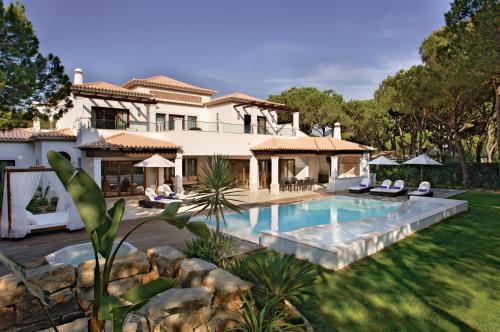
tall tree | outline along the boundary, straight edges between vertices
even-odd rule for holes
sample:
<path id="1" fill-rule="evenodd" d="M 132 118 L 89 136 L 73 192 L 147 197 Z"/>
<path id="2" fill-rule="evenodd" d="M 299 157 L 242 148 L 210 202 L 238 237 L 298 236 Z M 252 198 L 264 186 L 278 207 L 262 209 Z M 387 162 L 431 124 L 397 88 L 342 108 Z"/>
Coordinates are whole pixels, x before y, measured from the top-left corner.
<path id="1" fill-rule="evenodd" d="M 466 60 L 471 71 L 479 73 L 483 76 L 485 82 L 490 85 L 495 97 L 494 101 L 496 117 L 496 127 L 497 155 L 499 166 L 499 176 L 500 174 L 500 49 L 498 46 L 500 44 L 500 3 L 498 0 L 455 0 L 451 5 L 451 9 L 445 15 L 447 25 L 456 35 L 460 42 L 463 54 L 466 54 Z"/>
<path id="2" fill-rule="evenodd" d="M 39 42 L 35 34 L 33 27 L 26 14 L 24 6 L 18 2 L 9 4 L 5 8 L 2 0 L 0 2 L 0 128 L 27 126 L 33 117 L 43 117 L 52 116 L 57 119 L 72 106 L 69 96 L 71 84 L 58 57 L 51 54 L 45 57 L 39 52 Z"/>
<path id="3" fill-rule="evenodd" d="M 319 134 L 323 136 L 327 136 L 331 134 L 331 129 L 336 121 L 342 121 L 343 111 L 343 99 L 341 95 L 332 90 L 328 90 L 322 91 L 313 87 L 302 87 L 298 88 L 294 87 L 278 94 L 269 96 L 268 100 L 275 102 L 284 103 L 288 105 L 299 109 L 301 118 L 300 125 L 300 130 L 308 134 Z M 291 115 L 287 114 L 279 113 L 279 121 L 284 122 L 291 121 Z"/>

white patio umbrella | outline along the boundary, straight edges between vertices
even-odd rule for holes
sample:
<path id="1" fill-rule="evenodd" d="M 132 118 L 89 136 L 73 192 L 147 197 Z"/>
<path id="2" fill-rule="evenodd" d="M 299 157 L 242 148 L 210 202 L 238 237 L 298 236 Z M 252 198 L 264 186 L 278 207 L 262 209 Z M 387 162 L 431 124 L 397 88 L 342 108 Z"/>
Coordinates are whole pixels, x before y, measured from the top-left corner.
<path id="1" fill-rule="evenodd" d="M 398 166 L 400 165 L 396 162 L 384 156 L 380 156 L 368 162 L 368 165 L 376 165 L 377 167 L 377 171 L 379 170 L 379 166 Z M 372 180 L 375 181 L 375 180 L 376 179 Z"/>
<path id="2" fill-rule="evenodd" d="M 175 163 L 174 163 L 163 157 L 157 154 L 156 154 L 151 157 L 140 162 L 134 165 L 136 167 L 157 168 L 156 185 L 158 189 L 158 183 L 159 171 L 157 171 L 161 168 L 170 167 L 175 167 Z"/>
<path id="3" fill-rule="evenodd" d="M 442 165 L 441 163 L 428 157 L 426 154 L 422 154 L 405 162 L 403 162 L 403 164 L 408 165 L 421 165 L 421 183 L 423 179 L 423 170 L 424 166 L 428 166 L 426 165 L 433 166 Z"/>
<path id="4" fill-rule="evenodd" d="M 384 156 L 380 156 L 368 162 L 368 165 L 376 165 L 381 166 L 379 165 L 388 166 L 398 166 L 400 165 L 396 162 Z"/>

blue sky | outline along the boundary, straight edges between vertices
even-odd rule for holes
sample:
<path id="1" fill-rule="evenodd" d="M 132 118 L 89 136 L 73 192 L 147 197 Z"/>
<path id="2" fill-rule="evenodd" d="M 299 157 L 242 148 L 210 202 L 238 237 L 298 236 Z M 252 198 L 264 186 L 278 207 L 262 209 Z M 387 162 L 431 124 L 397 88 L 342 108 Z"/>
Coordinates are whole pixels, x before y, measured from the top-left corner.
<path id="1" fill-rule="evenodd" d="M 321 89 L 334 89 L 343 94 L 346 99 L 370 99 L 381 80 L 400 69 L 419 63 L 418 48 L 424 37 L 444 24 L 443 14 L 449 7 L 449 0 L 409 0 L 281 1 L 261 0 L 163 1 L 144 0 L 140 1 L 96 0 L 77 1 L 63 0 L 23 0 L 40 40 L 42 54 L 52 52 L 61 58 L 71 78 L 74 67 L 83 67 L 85 82 L 101 80 L 121 84 L 132 78 L 140 78 L 163 74 L 193 84 L 218 90 L 220 94 L 240 91 L 263 98 L 294 86 L 315 86 Z"/>

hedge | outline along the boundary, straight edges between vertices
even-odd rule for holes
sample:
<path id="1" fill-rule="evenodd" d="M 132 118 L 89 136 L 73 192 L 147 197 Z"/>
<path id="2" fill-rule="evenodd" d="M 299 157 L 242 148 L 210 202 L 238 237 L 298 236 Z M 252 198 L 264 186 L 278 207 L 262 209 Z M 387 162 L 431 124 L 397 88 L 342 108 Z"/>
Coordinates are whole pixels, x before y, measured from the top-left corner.
<path id="1" fill-rule="evenodd" d="M 431 182 L 433 187 L 454 188 L 458 188 L 463 187 L 463 178 L 461 169 L 459 163 L 453 163 L 440 166 L 424 166 L 424 171 L 423 180 Z M 469 174 L 469 186 L 475 188 L 500 188 L 500 180 L 498 163 L 485 163 L 475 164 L 468 164 Z M 401 179 L 405 181 L 406 185 L 413 186 L 419 186 L 421 175 L 421 167 L 414 165 L 402 165 L 400 166 L 382 166 L 377 170 L 376 166 L 371 166 L 371 171 L 377 174 L 377 181 L 379 182 L 387 178 L 393 180 Z"/>

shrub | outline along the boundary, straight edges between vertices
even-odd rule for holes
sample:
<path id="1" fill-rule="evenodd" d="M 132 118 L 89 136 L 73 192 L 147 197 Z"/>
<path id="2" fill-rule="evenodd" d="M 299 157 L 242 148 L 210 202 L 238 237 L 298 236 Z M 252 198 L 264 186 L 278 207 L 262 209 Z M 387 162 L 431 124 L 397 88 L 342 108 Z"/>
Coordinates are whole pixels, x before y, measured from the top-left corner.
<path id="1" fill-rule="evenodd" d="M 304 325 L 297 325 L 288 323 L 285 311 L 279 310 L 275 310 L 277 304 L 281 303 L 284 300 L 280 297 L 274 297 L 270 299 L 259 309 L 254 300 L 252 294 L 247 294 L 243 295 L 240 295 L 243 303 L 243 305 L 240 311 L 242 319 L 237 328 L 232 329 L 232 331 L 251 332 L 264 332 L 285 331 L 296 330 Z"/>
<path id="2" fill-rule="evenodd" d="M 455 188 L 463 186 L 463 178 L 460 165 L 455 163 L 438 166 L 424 166 L 424 173 L 423 180 L 431 182 L 433 187 Z M 482 188 L 500 188 L 500 177 L 498 174 L 498 163 L 482 163 L 480 164 L 469 164 L 469 182 L 471 187 Z M 381 167 L 372 171 L 377 174 L 377 182 L 387 178 L 394 180 L 401 179 L 405 181 L 407 185 L 414 186 L 418 186 L 420 182 L 420 166 L 406 165 L 396 167 Z"/>
<path id="3" fill-rule="evenodd" d="M 253 255 L 249 255 L 238 260 L 229 266 L 230 272 L 254 284 L 253 291 L 258 301 L 271 298 L 279 297 L 294 303 L 301 303 L 303 295 L 310 295 L 312 291 L 312 286 L 317 285 L 320 281 L 320 272 L 316 266 L 296 259 L 290 255 L 282 255 L 272 252 L 264 252 Z"/>
<path id="4" fill-rule="evenodd" d="M 220 239 L 220 243 L 221 255 L 218 254 L 217 251 L 215 239 L 216 234 L 213 231 L 210 238 L 206 239 L 200 238 L 196 238 L 190 241 L 186 242 L 184 247 L 182 251 L 188 258 L 198 258 L 215 264 L 220 267 L 224 267 L 226 264 L 225 258 L 233 252 L 234 246 L 234 240 L 229 236 L 221 233 Z"/>

